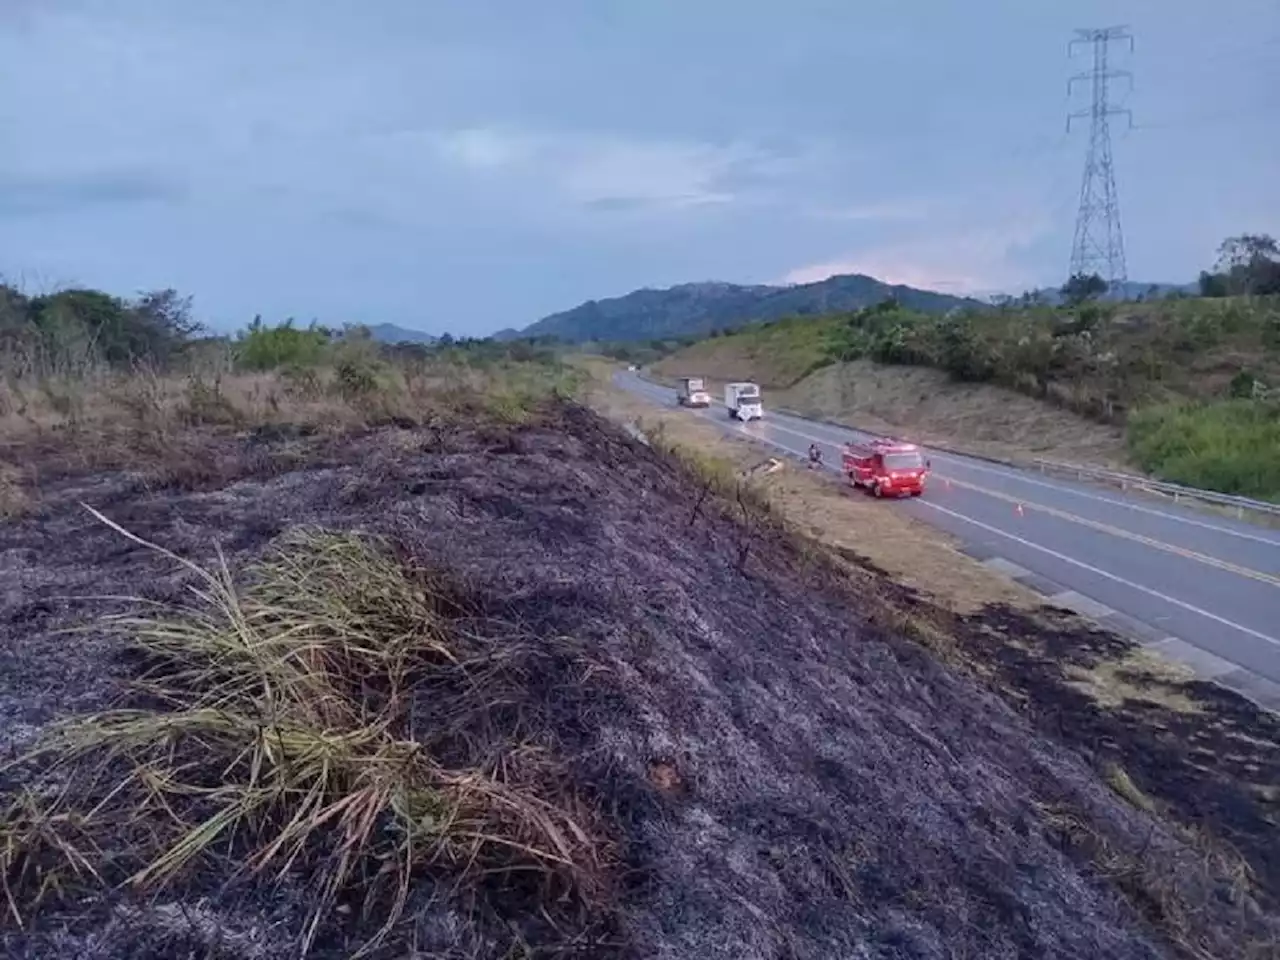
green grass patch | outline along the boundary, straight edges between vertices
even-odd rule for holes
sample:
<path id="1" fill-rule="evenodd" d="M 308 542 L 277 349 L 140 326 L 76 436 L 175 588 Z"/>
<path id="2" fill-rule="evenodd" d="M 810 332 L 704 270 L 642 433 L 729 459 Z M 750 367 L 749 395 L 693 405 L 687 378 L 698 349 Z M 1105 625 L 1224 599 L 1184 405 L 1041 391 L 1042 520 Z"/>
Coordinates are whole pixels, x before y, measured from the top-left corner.
<path id="1" fill-rule="evenodd" d="M 1168 481 L 1234 495 L 1280 501 L 1280 403 L 1238 399 L 1218 402 L 1164 405 L 1137 410 L 1128 421 L 1129 444 L 1139 465 L 1153 474 Z"/>

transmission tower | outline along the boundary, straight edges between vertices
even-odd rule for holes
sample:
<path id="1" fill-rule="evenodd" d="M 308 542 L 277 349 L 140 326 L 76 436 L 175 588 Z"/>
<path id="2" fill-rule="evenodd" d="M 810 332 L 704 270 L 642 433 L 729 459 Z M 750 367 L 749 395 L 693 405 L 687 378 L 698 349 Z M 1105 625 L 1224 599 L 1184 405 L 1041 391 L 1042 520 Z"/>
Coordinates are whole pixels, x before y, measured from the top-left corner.
<path id="1" fill-rule="evenodd" d="M 1108 283 L 1109 289 L 1128 279 L 1115 182 L 1110 133 L 1110 116 L 1125 114 L 1132 129 L 1132 115 L 1129 110 L 1115 107 L 1109 99 L 1110 81 L 1122 78 L 1127 79 L 1132 87 L 1132 75 L 1128 71 L 1108 69 L 1109 48 L 1112 41 L 1127 40 L 1132 51 L 1133 39 L 1125 26 L 1101 28 L 1078 29 L 1076 38 L 1070 42 L 1068 53 L 1073 56 L 1077 44 L 1092 44 L 1093 69 L 1070 77 L 1067 94 L 1073 93 L 1075 83 L 1082 80 L 1091 80 L 1092 96 L 1090 109 L 1073 112 L 1067 117 L 1067 131 L 1071 131 L 1072 120 L 1086 117 L 1090 118 L 1090 139 L 1081 185 L 1069 276 L 1096 274 Z"/>

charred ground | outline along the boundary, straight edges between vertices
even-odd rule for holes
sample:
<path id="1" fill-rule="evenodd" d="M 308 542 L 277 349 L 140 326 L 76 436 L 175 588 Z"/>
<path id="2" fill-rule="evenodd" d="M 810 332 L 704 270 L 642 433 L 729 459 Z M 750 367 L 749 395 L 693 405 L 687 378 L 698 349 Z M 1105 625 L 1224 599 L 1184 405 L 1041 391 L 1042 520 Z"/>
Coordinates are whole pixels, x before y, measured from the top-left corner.
<path id="1" fill-rule="evenodd" d="M 757 495 L 700 476 L 670 454 L 645 447 L 576 404 L 549 400 L 519 424 L 472 416 L 391 422 L 339 435 L 211 432 L 169 466 L 90 473 L 64 468 L 45 470 L 35 511 L 0 526 L 0 735 L 10 756 L 30 746 L 54 717 L 104 709 L 144 666 L 92 619 L 120 603 L 75 598 L 126 596 L 178 599 L 192 574 L 92 517 L 83 502 L 137 536 L 206 565 L 220 548 L 234 572 L 260 560 L 299 527 L 375 536 L 400 567 L 448 586 L 447 626 L 461 647 L 519 641 L 486 678 L 495 694 L 463 719 L 436 714 L 424 732 L 442 765 L 471 765 L 570 817 L 582 831 L 563 873 L 545 869 L 536 883 L 469 873 L 463 864 L 417 863 L 406 917 L 383 948 L 387 955 L 729 957 L 1059 957 L 1272 956 L 1276 945 L 1274 806 L 1241 784 L 1241 773 L 1276 782 L 1275 726 L 1233 702 L 1232 750 L 1187 759 L 1171 747 L 1182 731 L 1169 719 L 1166 743 L 1145 733 L 1155 706 L 1131 703 L 1114 712 L 1072 695 L 1061 665 L 1104 642 L 1066 619 L 1053 626 L 1007 609 L 972 617 L 949 616 L 793 533 Z M 85 883 L 0 926 L 6 955 L 18 957 L 208 955 L 236 959 L 293 955 L 306 911 L 312 860 L 303 856 L 279 885 L 237 870 L 244 851 L 228 840 L 168 887 L 87 899 Z M 355 897 L 324 917 L 312 955 L 342 957 L 374 932 L 382 916 L 363 917 Z M 33 891 L 19 873 L 41 850 L 7 860 L 18 908 Z M 950 649 L 988 662 L 985 679 L 945 660 Z M 1107 760 L 1134 777 L 1129 799 L 1102 775 Z M 12 795 L 40 771 L 16 766 L 2 784 Z M 1225 836 L 1253 863 L 1253 877 L 1215 843 Z M 1189 837 L 1177 822 L 1201 824 L 1205 842 Z M 58 631 L 87 623 L 91 632 L 72 639 Z M 317 864 L 332 841 L 317 833 Z"/>

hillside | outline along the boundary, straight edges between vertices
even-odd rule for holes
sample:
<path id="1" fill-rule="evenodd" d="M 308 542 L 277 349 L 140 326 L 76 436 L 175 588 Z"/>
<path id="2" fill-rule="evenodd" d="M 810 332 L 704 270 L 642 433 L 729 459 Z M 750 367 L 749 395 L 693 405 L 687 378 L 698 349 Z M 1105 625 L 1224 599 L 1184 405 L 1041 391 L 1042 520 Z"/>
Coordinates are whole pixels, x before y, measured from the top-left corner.
<path id="1" fill-rule="evenodd" d="M 120 380 L 56 432 L 54 410 L 6 426 L 4 455 L 41 468 L 28 508 L 0 527 L 0 752 L 43 749 L 0 773 L 0 875 L 4 888 L 0 948 L 14 959 L 202 956 L 228 960 L 341 957 L 382 935 L 371 957 L 562 955 L 680 958 L 1040 956 L 1175 960 L 1187 942 L 1209 956 L 1256 948 L 1276 937 L 1270 841 L 1250 823 L 1259 801 L 1215 769 L 1225 747 L 1198 765 L 1031 667 L 1006 666 L 1041 684 L 1031 702 L 1057 697 L 1046 716 L 1011 710 L 963 670 L 941 665 L 911 632 L 927 628 L 978 655 L 998 641 L 1025 657 L 1032 642 L 1086 656 L 1103 642 L 1070 620 L 1041 621 L 1012 609 L 951 618 L 802 537 L 776 515 L 765 496 L 660 447 L 647 447 L 539 383 L 536 367 L 437 367 L 402 383 L 393 369 L 354 393 L 346 359 L 303 383 L 293 374 L 209 382 Z M 1193 810 L 1201 832 L 1220 827 L 1257 862 L 1253 888 L 1231 880 L 1245 868 L 1174 825 Z M 1131 763 L 1173 820 L 1114 766 Z M 1267 718 L 1246 713 L 1253 744 L 1271 742 Z M 1213 795 L 1232 820 L 1185 800 Z M 1143 709 L 1178 731 L 1180 719 L 1153 703 Z M 1114 750 L 1105 771 L 1078 748 Z"/>
<path id="2" fill-rule="evenodd" d="M 1280 303 L 1275 298 L 1245 297 L 1086 305 L 1078 308 L 1001 309 L 941 318 L 904 310 L 870 310 L 811 319 L 787 320 L 698 343 L 656 364 L 655 371 L 669 376 L 704 374 L 719 378 L 752 378 L 785 395 L 792 405 L 830 418 L 909 429 L 957 444 L 986 445 L 1018 431 L 1027 435 L 1021 450 L 1043 456 L 1114 464 L 1126 455 L 1137 466 L 1174 481 L 1251 496 L 1280 497 L 1280 423 L 1274 397 L 1280 386 Z"/>
<path id="3" fill-rule="evenodd" d="M 748 476 L 695 435 L 684 449 L 650 428 L 641 443 L 594 412 L 601 384 L 532 345 L 467 342 L 427 352 L 258 322 L 229 342 L 197 341 L 179 300 L 163 293 L 127 303 L 84 289 L 31 302 L 12 297 L 8 343 L 0 389 L 0 955 L 15 958 L 271 960 L 410 957 L 774 958 L 1003 956 L 1165 958 L 1262 955 L 1280 934 L 1276 720 L 1233 693 L 1155 667 L 1134 644 L 1034 602 L 958 552 L 802 471 Z M 893 543 L 859 551 L 874 530 Z"/>
<path id="4" fill-rule="evenodd" d="M 735 329 L 755 320 L 766 320 L 795 315 L 815 315 L 870 306 L 892 297 L 905 307 L 927 313 L 943 313 L 953 308 L 977 305 L 974 301 L 899 285 L 889 285 L 864 275 L 837 276 L 815 283 L 783 287 L 721 283 L 689 283 L 662 290 L 644 289 L 616 298 L 588 302 L 569 310 L 545 317 L 520 331 L 500 331 L 498 338 L 550 336 L 569 342 L 611 342 L 705 336 L 715 331 Z"/>

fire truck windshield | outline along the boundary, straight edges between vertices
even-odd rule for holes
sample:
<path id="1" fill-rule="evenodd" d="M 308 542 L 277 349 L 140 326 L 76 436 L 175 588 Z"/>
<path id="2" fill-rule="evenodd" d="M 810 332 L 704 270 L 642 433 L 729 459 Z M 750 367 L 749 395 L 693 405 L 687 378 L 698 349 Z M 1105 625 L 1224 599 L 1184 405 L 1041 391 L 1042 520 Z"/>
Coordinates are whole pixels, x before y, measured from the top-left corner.
<path id="1" fill-rule="evenodd" d="M 915 470 L 922 469 L 924 465 L 921 455 L 917 452 L 909 452 L 907 453 L 895 453 L 885 454 L 883 459 L 885 468 L 889 470 Z"/>

